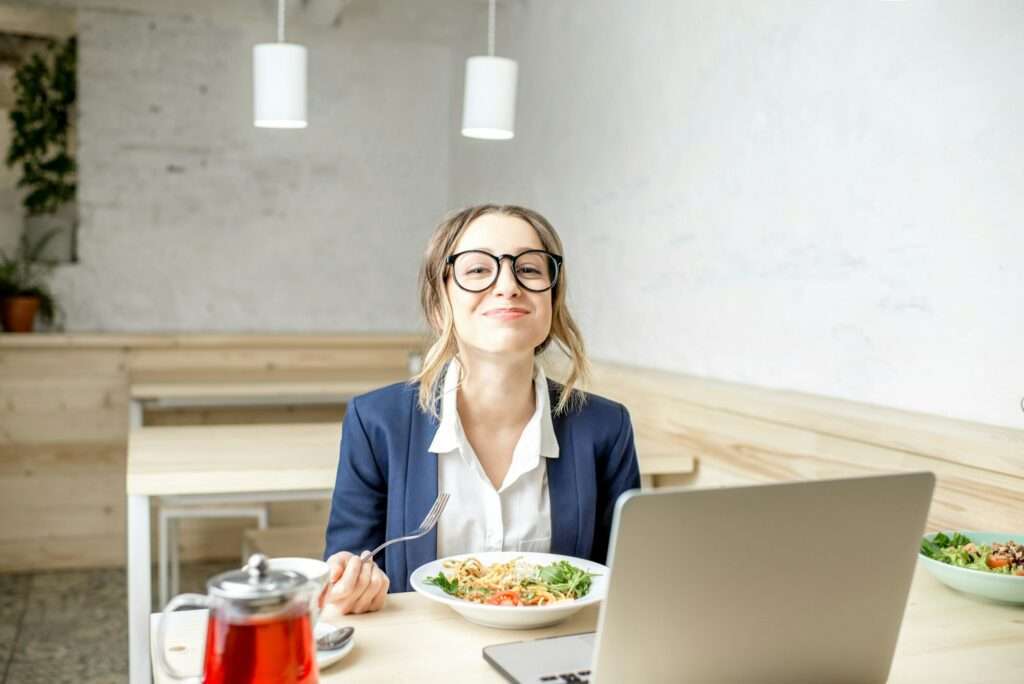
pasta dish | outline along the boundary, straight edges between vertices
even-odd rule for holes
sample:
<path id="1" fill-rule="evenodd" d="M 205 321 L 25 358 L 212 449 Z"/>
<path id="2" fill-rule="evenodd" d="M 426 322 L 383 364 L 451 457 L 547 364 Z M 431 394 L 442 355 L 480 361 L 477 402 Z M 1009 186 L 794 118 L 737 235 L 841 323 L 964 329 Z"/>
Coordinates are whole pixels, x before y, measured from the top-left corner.
<path id="1" fill-rule="evenodd" d="M 526 606 L 541 606 L 578 599 L 586 595 L 590 588 L 593 575 L 564 560 L 542 566 L 537 566 L 516 558 L 506 562 L 485 565 L 473 557 L 444 561 L 443 571 L 434 576 L 425 578 L 425 582 L 439 587 L 448 594 L 464 600 L 487 605 Z"/>

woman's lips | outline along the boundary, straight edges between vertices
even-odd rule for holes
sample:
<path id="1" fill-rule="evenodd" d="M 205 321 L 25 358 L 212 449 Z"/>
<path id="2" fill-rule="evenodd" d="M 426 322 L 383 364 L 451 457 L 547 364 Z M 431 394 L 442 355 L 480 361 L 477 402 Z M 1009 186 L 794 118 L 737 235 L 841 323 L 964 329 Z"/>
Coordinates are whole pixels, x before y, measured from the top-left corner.
<path id="1" fill-rule="evenodd" d="M 509 308 L 511 309 L 496 309 L 486 312 L 484 315 L 490 318 L 500 320 L 512 320 L 520 318 L 528 314 L 528 312 L 522 309 Z"/>

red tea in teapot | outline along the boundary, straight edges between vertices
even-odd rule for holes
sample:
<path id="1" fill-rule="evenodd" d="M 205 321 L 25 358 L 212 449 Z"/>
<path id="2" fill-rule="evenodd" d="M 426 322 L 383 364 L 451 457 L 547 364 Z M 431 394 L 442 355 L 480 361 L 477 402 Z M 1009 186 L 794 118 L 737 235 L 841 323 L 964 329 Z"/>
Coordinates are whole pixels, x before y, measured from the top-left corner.
<path id="1" fill-rule="evenodd" d="M 318 670 L 315 658 L 316 651 L 308 613 L 270 620 L 231 624 L 221 621 L 212 610 L 208 623 L 204 664 L 204 684 L 318 684 Z"/>

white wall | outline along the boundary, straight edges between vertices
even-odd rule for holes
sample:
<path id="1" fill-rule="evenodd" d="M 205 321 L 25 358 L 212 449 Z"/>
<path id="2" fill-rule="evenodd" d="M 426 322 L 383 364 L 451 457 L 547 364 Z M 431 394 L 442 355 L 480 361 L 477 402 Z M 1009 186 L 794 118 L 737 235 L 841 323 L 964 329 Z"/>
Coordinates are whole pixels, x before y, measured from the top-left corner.
<path id="1" fill-rule="evenodd" d="M 1024 234 L 1015 221 L 1024 204 L 1021 126 L 1024 8 L 1020 3 L 587 1 L 500 1 L 498 51 L 521 62 L 517 139 L 507 144 L 459 138 L 463 59 L 485 46 L 486 3 L 481 0 L 357 0 L 346 4 L 340 27 L 329 24 L 332 0 L 290 3 L 289 37 L 310 47 L 310 128 L 299 133 L 252 129 L 250 45 L 273 37 L 272 1 L 52 0 L 80 10 L 80 264 L 61 268 L 56 282 L 72 330 L 393 330 L 419 327 L 414 275 L 427 235 L 445 209 L 475 201 L 512 201 L 534 206 L 552 219 L 566 240 L 572 300 L 594 357 L 1024 428 L 1024 365 L 1017 355 L 1024 337 Z"/>
<path id="2" fill-rule="evenodd" d="M 16 187 L 21 174 L 17 167 L 12 168 L 0 162 L 0 250 L 11 255 L 16 248 L 22 229 L 24 210 L 22 204 L 24 191 Z M 5 158 L 13 135 L 13 128 L 8 119 L 11 110 L 5 107 L 0 107 L 0 157 Z M 11 67 L 0 68 L 0 79 L 7 80 L 12 72 Z M 8 87 L 5 83 L 0 84 L 0 88 Z"/>
<path id="3" fill-rule="evenodd" d="M 595 357 L 772 387 L 778 387 L 1014 427 L 1024 427 L 1020 403 L 1024 390 L 1024 229 L 1024 130 L 1019 121 L 1024 102 L 1024 4 L 1012 2 L 648 2 L 562 0 L 510 3 L 499 16 L 498 54 L 520 60 L 517 138 L 508 144 L 452 139 L 451 205 L 492 200 L 524 203 L 546 214 L 565 237 L 573 306 Z M 461 90 L 461 63 L 453 84 Z"/>
<path id="4" fill-rule="evenodd" d="M 418 35 L 399 3 L 358 2 L 347 9 L 340 26 L 304 23 L 301 13 L 289 24 L 287 37 L 309 48 L 309 128 L 302 131 L 263 130 L 252 127 L 251 45 L 274 39 L 273 3 L 228 3 L 206 12 L 202 5 L 95 1 L 79 4 L 79 145 L 81 225 L 79 239 L 81 263 L 59 269 L 55 286 L 66 311 L 68 330 L 185 331 L 252 331 L 410 330 L 420 326 L 416 292 L 416 266 L 430 230 L 447 207 L 451 46 L 437 26 Z"/>

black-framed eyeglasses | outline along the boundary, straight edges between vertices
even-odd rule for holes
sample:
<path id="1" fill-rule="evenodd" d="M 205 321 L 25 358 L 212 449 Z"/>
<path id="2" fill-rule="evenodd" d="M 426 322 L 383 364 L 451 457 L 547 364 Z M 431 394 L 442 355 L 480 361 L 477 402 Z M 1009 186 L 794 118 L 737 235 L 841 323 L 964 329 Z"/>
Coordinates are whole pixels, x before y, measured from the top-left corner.
<path id="1" fill-rule="evenodd" d="M 513 275 L 517 283 L 523 288 L 532 292 L 543 292 L 551 289 L 557 284 L 563 257 L 543 250 L 527 250 L 517 255 L 506 254 L 496 255 L 480 250 L 468 250 L 448 256 L 445 263 L 451 267 L 453 276 L 457 285 L 464 290 L 476 293 L 485 291 L 497 281 L 502 261 L 507 258 L 511 261 Z"/>

